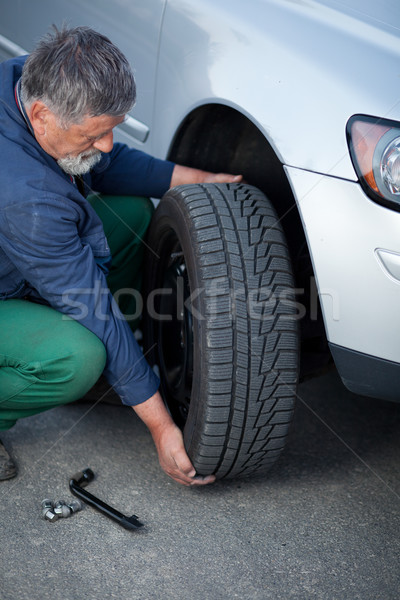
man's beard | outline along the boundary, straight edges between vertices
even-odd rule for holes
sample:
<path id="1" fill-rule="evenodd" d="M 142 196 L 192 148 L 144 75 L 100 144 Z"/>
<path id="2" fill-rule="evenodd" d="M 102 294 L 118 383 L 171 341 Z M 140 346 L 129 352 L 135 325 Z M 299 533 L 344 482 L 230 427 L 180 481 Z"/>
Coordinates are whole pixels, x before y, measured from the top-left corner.
<path id="1" fill-rule="evenodd" d="M 77 156 L 69 156 L 62 158 L 57 161 L 58 165 L 62 168 L 65 173 L 72 175 L 80 175 L 84 174 L 88 172 L 100 161 L 101 157 L 101 152 L 98 150 L 94 150 L 89 153 L 82 153 Z"/>

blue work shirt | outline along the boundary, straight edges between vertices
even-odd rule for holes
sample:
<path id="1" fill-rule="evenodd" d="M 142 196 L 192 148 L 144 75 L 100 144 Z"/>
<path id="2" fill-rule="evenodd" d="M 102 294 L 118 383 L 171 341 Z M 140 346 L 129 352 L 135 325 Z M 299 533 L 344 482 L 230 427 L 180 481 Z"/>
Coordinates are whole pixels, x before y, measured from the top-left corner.
<path id="1" fill-rule="evenodd" d="M 26 56 L 0 63 L 0 163 L 2 167 L 0 203 L 0 299 L 26 298 L 45 303 L 77 320 L 102 340 L 106 349 L 107 361 L 104 375 L 126 405 L 136 405 L 150 398 L 157 390 L 159 381 L 145 360 L 128 324 L 119 310 L 107 286 L 106 277 L 110 252 L 101 221 L 90 204 L 79 191 L 73 179 L 58 166 L 57 161 L 44 151 L 37 142 L 22 106 L 18 107 L 16 88 Z M 84 178 L 86 188 L 105 194 L 161 197 L 169 187 L 174 163 L 157 159 L 139 151 L 117 143 Z"/>

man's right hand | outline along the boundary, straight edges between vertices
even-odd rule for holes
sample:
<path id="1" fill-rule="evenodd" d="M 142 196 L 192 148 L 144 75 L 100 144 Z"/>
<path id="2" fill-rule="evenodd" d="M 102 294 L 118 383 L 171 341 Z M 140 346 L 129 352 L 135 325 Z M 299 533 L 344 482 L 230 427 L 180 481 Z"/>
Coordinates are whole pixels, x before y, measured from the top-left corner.
<path id="1" fill-rule="evenodd" d="M 196 472 L 186 452 L 181 431 L 174 423 L 165 406 L 159 393 L 158 392 L 144 403 L 132 407 L 135 411 L 148 427 L 152 435 L 158 454 L 160 464 L 165 473 L 177 482 L 183 485 L 189 486 L 198 485 L 205 485 L 215 481 L 215 476 L 211 475 L 204 477 L 196 476 Z"/>

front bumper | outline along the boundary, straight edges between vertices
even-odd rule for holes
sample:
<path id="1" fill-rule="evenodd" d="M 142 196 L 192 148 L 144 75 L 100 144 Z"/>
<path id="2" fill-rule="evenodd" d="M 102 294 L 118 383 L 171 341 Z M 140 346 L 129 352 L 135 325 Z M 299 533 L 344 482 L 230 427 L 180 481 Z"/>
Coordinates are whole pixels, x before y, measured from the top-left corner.
<path id="1" fill-rule="evenodd" d="M 353 392 L 360 395 L 374 397 L 389 401 L 400 402 L 400 364 L 372 356 L 367 355 L 332 344 L 329 344 L 334 361 L 343 382 L 348 389 Z"/>
<path id="2" fill-rule="evenodd" d="M 400 257 L 400 213 L 380 206 L 367 198 L 358 183 L 339 179 L 285 166 L 298 206 L 310 252 L 325 324 L 326 332 L 339 373 L 347 386 L 358 393 L 385 398 L 394 395 L 378 382 L 379 368 L 386 373 L 400 372 L 400 280 L 391 264 L 382 262 L 382 257 Z M 398 383 L 396 397 L 400 400 L 399 375 L 389 377 Z M 371 364 L 371 360 L 376 364 L 368 375 L 365 371 Z"/>

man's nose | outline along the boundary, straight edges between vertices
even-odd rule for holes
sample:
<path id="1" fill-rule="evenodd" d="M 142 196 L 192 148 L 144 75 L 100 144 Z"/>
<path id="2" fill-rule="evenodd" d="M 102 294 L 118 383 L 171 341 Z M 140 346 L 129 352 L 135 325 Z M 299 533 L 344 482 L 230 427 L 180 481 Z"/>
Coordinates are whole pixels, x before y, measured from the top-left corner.
<path id="1" fill-rule="evenodd" d="M 113 147 L 113 133 L 111 132 L 104 136 L 100 139 L 93 143 L 93 147 L 101 151 L 106 153 L 111 152 L 111 151 Z"/>

